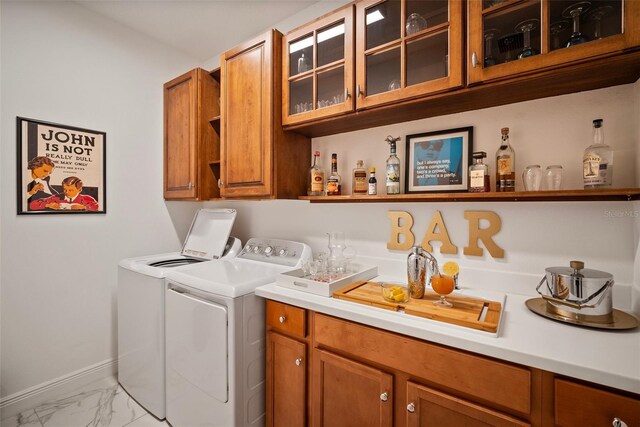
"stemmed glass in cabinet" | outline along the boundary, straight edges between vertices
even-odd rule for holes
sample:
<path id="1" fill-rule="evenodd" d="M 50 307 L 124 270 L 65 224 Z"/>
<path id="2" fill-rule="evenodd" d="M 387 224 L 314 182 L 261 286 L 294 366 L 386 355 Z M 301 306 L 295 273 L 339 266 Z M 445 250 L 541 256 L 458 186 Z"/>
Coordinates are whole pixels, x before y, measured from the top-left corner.
<path id="1" fill-rule="evenodd" d="M 518 55 L 518 59 L 521 59 L 539 54 L 538 50 L 531 47 L 531 31 L 536 28 L 537 28 L 540 21 L 537 19 L 530 19 L 523 21 L 516 25 L 516 31 L 524 32 L 524 47 L 522 52 Z"/>
<path id="2" fill-rule="evenodd" d="M 604 17 L 610 14 L 613 9 L 611 5 L 605 5 L 596 8 L 591 11 L 588 16 L 588 19 L 595 21 L 595 26 L 594 39 L 601 39 L 602 37 L 601 26 L 601 22 Z"/>
<path id="3" fill-rule="evenodd" d="M 493 41 L 496 36 L 500 35 L 501 31 L 495 28 L 493 29 L 488 29 L 484 31 L 485 50 L 484 53 L 485 54 L 484 59 L 484 67 L 488 67 L 491 66 L 496 65 L 496 61 L 493 55 Z"/>
<path id="4" fill-rule="evenodd" d="M 567 42 L 566 47 L 570 47 L 575 45 L 584 43 L 589 41 L 588 37 L 580 32 L 580 19 L 581 15 L 585 13 L 589 10 L 591 3 L 587 1 L 576 3 L 568 7 L 563 11 L 562 16 L 566 18 L 571 18 L 573 21 L 573 32 L 569 41 Z"/>

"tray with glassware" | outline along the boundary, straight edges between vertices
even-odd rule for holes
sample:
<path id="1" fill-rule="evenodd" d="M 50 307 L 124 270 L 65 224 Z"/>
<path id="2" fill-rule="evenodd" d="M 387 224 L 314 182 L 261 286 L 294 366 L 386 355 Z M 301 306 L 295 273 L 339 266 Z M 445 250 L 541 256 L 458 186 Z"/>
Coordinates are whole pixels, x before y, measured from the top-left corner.
<path id="1" fill-rule="evenodd" d="M 302 268 L 279 274 L 275 284 L 280 286 L 297 290 L 327 297 L 331 297 L 335 291 L 349 284 L 364 280 L 368 280 L 378 275 L 377 270 L 377 266 L 355 263 L 351 263 L 348 269 L 344 271 L 333 271 L 327 270 L 321 271 L 312 267 L 306 266 Z"/>

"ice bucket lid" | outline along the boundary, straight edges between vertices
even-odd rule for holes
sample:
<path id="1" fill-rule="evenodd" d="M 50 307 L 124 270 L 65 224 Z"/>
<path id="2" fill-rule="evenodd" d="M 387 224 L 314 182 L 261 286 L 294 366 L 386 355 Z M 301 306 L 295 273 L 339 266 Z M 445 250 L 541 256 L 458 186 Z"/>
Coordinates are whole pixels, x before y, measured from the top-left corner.
<path id="1" fill-rule="evenodd" d="M 186 238 L 181 253 L 185 256 L 205 260 L 219 259 L 223 254 L 234 223 L 237 211 L 234 209 L 201 209 L 197 211 Z"/>

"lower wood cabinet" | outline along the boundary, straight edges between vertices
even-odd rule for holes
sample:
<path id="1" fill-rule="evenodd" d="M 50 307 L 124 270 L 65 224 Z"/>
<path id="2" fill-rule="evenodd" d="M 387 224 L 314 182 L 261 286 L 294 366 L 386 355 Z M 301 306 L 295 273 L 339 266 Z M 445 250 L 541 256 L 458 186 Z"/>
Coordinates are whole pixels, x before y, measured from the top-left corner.
<path id="1" fill-rule="evenodd" d="M 344 358 L 323 350 L 314 349 L 314 358 L 312 372 L 313 391 L 312 396 L 312 417 L 314 426 L 324 426 L 339 427 L 360 426 L 380 427 L 393 425 L 393 376 L 381 370 Z"/>
<path id="2" fill-rule="evenodd" d="M 620 420 L 619 427 L 640 427 L 640 396 L 575 380 L 537 369 L 466 352 L 273 301 L 267 301 L 267 426 L 405 426 L 412 427 L 487 426 L 548 426 L 569 427 L 612 426 L 616 419 Z"/>

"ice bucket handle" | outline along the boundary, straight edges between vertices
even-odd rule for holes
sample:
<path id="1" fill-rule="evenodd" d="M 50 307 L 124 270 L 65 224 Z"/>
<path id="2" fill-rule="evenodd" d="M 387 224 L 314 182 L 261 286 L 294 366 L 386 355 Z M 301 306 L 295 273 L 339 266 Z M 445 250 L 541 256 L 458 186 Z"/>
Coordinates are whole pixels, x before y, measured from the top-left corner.
<path id="1" fill-rule="evenodd" d="M 584 299 L 580 300 L 566 300 L 560 299 L 544 294 L 539 290 L 544 283 L 547 283 L 547 288 L 550 294 L 552 293 L 548 283 L 546 274 L 535 289 L 545 300 L 570 307 L 579 310 L 583 308 L 596 308 L 602 301 L 606 294 L 606 290 L 615 284 L 613 279 L 609 280 L 596 292 Z M 600 297 L 596 303 L 588 305 L 596 296 L 600 295 Z"/>

